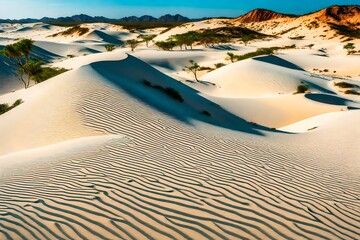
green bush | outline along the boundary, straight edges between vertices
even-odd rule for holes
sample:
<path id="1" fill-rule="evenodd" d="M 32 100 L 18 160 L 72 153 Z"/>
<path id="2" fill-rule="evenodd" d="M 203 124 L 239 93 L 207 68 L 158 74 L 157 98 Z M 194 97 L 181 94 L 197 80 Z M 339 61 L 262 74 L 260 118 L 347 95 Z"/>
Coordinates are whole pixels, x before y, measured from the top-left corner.
<path id="1" fill-rule="evenodd" d="M 175 48 L 177 44 L 176 43 L 175 41 L 159 41 L 161 42 L 156 42 L 155 45 L 161 49 L 166 51 L 170 51 L 174 49 L 172 48 Z"/>
<path id="2" fill-rule="evenodd" d="M 105 45 L 105 47 L 106 51 L 110 52 L 114 50 L 115 50 L 115 45 L 111 44 L 109 44 Z"/>
<path id="3" fill-rule="evenodd" d="M 206 116 L 211 117 L 211 114 L 207 111 L 205 110 L 201 112 L 202 114 Z"/>
<path id="4" fill-rule="evenodd" d="M 296 45 L 294 44 L 292 45 L 280 47 L 261 48 L 260 48 L 255 51 L 256 52 L 252 52 L 242 55 L 236 55 L 236 56 L 237 61 L 246 60 L 244 59 L 252 58 L 257 56 L 266 55 L 270 55 L 274 54 L 277 50 L 284 49 L 291 49 L 296 47 Z"/>
<path id="5" fill-rule="evenodd" d="M 222 63 L 217 63 L 213 65 L 217 68 L 216 69 L 226 66 L 226 64 Z"/>
<path id="6" fill-rule="evenodd" d="M 159 85 L 152 85 L 151 82 L 145 79 L 143 82 L 145 86 L 151 87 L 155 89 L 157 89 L 166 94 L 172 98 L 177 101 L 182 102 L 184 101 L 182 97 L 178 91 L 174 89 L 169 87 L 165 88 Z"/>
<path id="7" fill-rule="evenodd" d="M 360 93 L 354 90 L 347 90 L 343 93 L 347 94 L 356 95 L 360 95 Z"/>
<path id="8" fill-rule="evenodd" d="M 5 113 L 18 106 L 24 102 L 20 99 L 19 99 L 17 100 L 10 106 L 7 104 L 0 104 L 0 115 Z"/>
<path id="9" fill-rule="evenodd" d="M 358 87 L 357 85 L 348 83 L 346 82 L 340 82 L 336 83 L 335 81 L 334 85 L 340 88 L 353 88 Z"/>
<path id="10" fill-rule="evenodd" d="M 38 83 L 45 81 L 49 79 L 65 72 L 69 70 L 62 68 L 43 67 L 42 67 L 39 73 L 31 77 L 31 79 Z"/>
<path id="11" fill-rule="evenodd" d="M 301 84 L 297 87 L 297 90 L 296 94 L 305 93 L 309 88 L 309 86 L 303 83 Z"/>

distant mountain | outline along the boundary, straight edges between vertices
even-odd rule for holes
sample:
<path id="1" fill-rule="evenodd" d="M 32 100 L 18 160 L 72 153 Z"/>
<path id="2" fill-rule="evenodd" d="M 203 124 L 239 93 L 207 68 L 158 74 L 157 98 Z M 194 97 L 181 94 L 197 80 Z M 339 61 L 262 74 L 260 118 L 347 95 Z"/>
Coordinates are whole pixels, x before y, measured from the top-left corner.
<path id="1" fill-rule="evenodd" d="M 277 19 L 284 18 L 288 18 L 291 16 L 284 14 L 275 12 L 270 10 L 262 9 L 256 9 L 254 10 L 249 12 L 244 15 L 234 19 L 233 22 L 240 22 L 244 23 L 255 22 L 260 22 Z"/>
<path id="2" fill-rule="evenodd" d="M 101 22 L 186 22 L 190 21 L 190 19 L 181 15 L 177 14 L 178 15 L 172 15 L 168 14 L 160 17 L 161 18 L 157 18 L 147 15 L 139 17 L 134 16 L 126 17 L 118 19 L 114 19 L 98 16 L 93 17 L 83 14 L 75 15 L 70 17 L 66 17 L 52 18 L 46 17 L 39 19 L 33 19 L 31 18 L 15 20 L 5 19 L 0 19 L 0 22 L 5 23 L 23 23 L 46 22 L 59 22 L 63 23 L 76 22 L 82 23 Z"/>
<path id="3" fill-rule="evenodd" d="M 325 22 L 340 23 L 347 23 L 360 25 L 360 6 L 358 5 L 356 6 L 332 6 L 319 11 L 315 13 L 315 17 L 320 20 Z"/>
<path id="4" fill-rule="evenodd" d="M 355 25 L 360 23 L 360 5 L 355 5 L 351 6 L 347 5 L 342 6 L 334 5 L 336 6 L 331 6 L 315 12 L 304 15 L 299 16 L 287 14 L 280 13 L 265 9 L 256 9 L 245 14 L 239 17 L 232 20 L 232 22 L 239 23 L 247 23 L 260 22 L 272 20 L 283 19 L 288 19 L 292 18 L 294 19 L 299 18 L 303 16 L 310 16 L 316 20 L 326 22 L 348 24 L 355 24 Z"/>

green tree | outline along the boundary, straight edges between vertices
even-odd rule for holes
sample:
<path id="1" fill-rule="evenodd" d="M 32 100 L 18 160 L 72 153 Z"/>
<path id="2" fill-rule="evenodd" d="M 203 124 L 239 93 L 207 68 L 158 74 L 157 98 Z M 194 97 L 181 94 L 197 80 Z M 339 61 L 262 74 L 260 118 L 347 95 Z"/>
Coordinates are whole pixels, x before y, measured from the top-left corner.
<path id="1" fill-rule="evenodd" d="M 135 39 L 131 39 L 133 40 L 127 40 L 127 42 L 126 42 L 128 46 L 130 46 L 132 53 L 135 49 L 135 48 L 139 46 L 142 42 L 143 41 L 139 41 Z"/>
<path id="2" fill-rule="evenodd" d="M 157 36 L 155 35 L 140 35 L 139 38 L 140 38 L 144 41 L 146 42 L 146 46 L 149 47 L 150 40 L 151 41 Z"/>
<path id="3" fill-rule="evenodd" d="M 173 48 L 178 44 L 174 41 L 170 40 L 171 41 L 164 41 L 156 42 L 156 44 L 155 45 L 161 49 L 166 51 L 170 51 L 174 49 Z"/>
<path id="4" fill-rule="evenodd" d="M 33 47 L 34 41 L 30 39 L 22 39 L 17 42 L 6 46 L 0 51 L 0 55 L 2 55 L 6 57 L 10 62 L 12 64 L 18 67 L 17 73 L 18 75 L 19 81 L 20 79 L 23 83 L 25 88 L 28 88 L 30 84 L 30 79 L 33 74 L 34 67 L 37 66 L 34 62 L 29 62 L 30 53 Z M 25 81 L 24 76 L 28 77 Z"/>
<path id="5" fill-rule="evenodd" d="M 194 75 L 196 81 L 199 82 L 197 75 L 198 71 L 202 70 L 201 69 L 200 65 L 193 60 L 191 60 L 189 61 L 191 65 L 189 66 L 185 66 L 185 69 L 183 70 L 190 72 L 192 72 Z"/>
<path id="6" fill-rule="evenodd" d="M 249 35 L 244 35 L 244 37 L 243 35 L 241 39 L 244 43 L 246 47 L 248 43 L 251 39 L 251 37 Z"/>
<path id="7" fill-rule="evenodd" d="M 352 54 L 353 52 L 354 54 L 355 44 L 353 43 L 348 43 L 342 47 L 348 51 L 348 55 Z"/>
<path id="8" fill-rule="evenodd" d="M 113 51 L 114 49 L 115 51 L 115 45 L 111 44 L 107 44 L 106 46 L 105 44 L 105 49 L 109 52 Z"/>
<path id="9" fill-rule="evenodd" d="M 233 54 L 235 53 L 227 52 L 227 56 L 226 60 L 229 60 L 233 63 L 237 61 L 238 59 L 238 55 Z"/>

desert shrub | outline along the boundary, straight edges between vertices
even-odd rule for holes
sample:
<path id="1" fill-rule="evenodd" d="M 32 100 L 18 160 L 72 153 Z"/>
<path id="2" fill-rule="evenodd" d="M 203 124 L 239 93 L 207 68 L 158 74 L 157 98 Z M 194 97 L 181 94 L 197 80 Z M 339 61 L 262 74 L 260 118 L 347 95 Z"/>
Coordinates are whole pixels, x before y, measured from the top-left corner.
<path id="1" fill-rule="evenodd" d="M 138 39 L 130 39 L 132 40 L 127 40 L 126 43 L 126 45 L 130 47 L 132 52 L 143 42 L 141 41 L 136 40 Z"/>
<path id="2" fill-rule="evenodd" d="M 222 63 L 217 63 L 213 65 L 217 68 L 216 69 L 226 66 L 226 64 Z"/>
<path id="3" fill-rule="evenodd" d="M 297 90 L 296 94 L 305 93 L 309 88 L 309 86 L 303 83 L 301 84 L 297 87 Z"/>
<path id="4" fill-rule="evenodd" d="M 17 100 L 10 106 L 7 104 L 0 104 L 0 115 L 5 113 L 18 106 L 24 102 L 20 99 L 19 99 Z"/>
<path id="5" fill-rule="evenodd" d="M 334 85 L 340 88 L 353 88 L 358 87 L 357 85 L 345 82 L 338 82 L 336 83 L 335 81 Z"/>
<path id="6" fill-rule="evenodd" d="M 355 47 L 354 43 L 348 43 L 342 47 L 348 51 L 348 55 L 355 53 L 357 51 L 354 51 Z"/>
<path id="7" fill-rule="evenodd" d="M 143 81 L 144 85 L 149 86 L 147 87 L 151 87 L 151 82 L 147 81 L 149 80 L 144 79 Z"/>
<path id="8" fill-rule="evenodd" d="M 304 36 L 296 36 L 294 37 L 289 37 L 290 39 L 295 40 L 302 40 L 306 37 Z"/>
<path id="9" fill-rule="evenodd" d="M 292 45 L 280 47 L 261 48 L 260 48 L 255 51 L 256 52 L 252 52 L 242 55 L 236 56 L 237 60 L 239 61 L 258 56 L 265 55 L 270 55 L 274 54 L 277 50 L 282 49 L 291 49 L 296 47 L 296 45 L 294 44 Z"/>
<path id="10" fill-rule="evenodd" d="M 174 89 L 169 87 L 165 88 L 159 85 L 152 85 L 147 79 L 143 80 L 144 85 L 151 87 L 155 89 L 159 90 L 167 95 L 173 99 L 180 102 L 183 102 L 184 100 L 178 91 Z"/>
<path id="11" fill-rule="evenodd" d="M 109 44 L 105 45 L 105 47 L 106 51 L 110 52 L 114 50 L 115 50 L 115 45 L 111 44 Z"/>
<path id="12" fill-rule="evenodd" d="M 192 31 L 182 34 L 178 34 L 171 37 L 171 40 L 175 41 L 179 47 L 186 46 L 190 46 L 191 49 L 194 43 L 198 43 L 203 45 L 206 47 L 214 46 L 217 44 L 229 43 L 233 39 L 241 39 L 246 43 L 251 40 L 256 39 L 261 39 L 266 37 L 270 37 L 270 36 L 245 28 L 240 27 L 236 27 L 230 26 L 232 27 L 224 27 L 212 29 L 203 29 L 196 31 Z"/>
<path id="13" fill-rule="evenodd" d="M 175 100 L 180 101 L 178 102 L 182 102 L 184 101 L 182 97 L 177 90 L 176 90 L 172 88 L 166 88 L 165 91 L 166 94 Z"/>
<path id="14" fill-rule="evenodd" d="M 278 50 L 274 48 L 261 48 L 257 50 L 258 51 L 248 53 L 246 54 L 237 56 L 237 60 L 239 61 L 254 57 L 262 55 L 269 55 L 274 54 L 275 50 Z"/>
<path id="15" fill-rule="evenodd" d="M 210 117 L 211 117 L 211 114 L 207 111 L 205 110 L 201 112 L 202 114 L 207 116 Z"/>
<path id="16" fill-rule="evenodd" d="M 333 23 L 329 23 L 330 27 L 334 30 L 340 35 L 352 38 L 360 38 L 360 31 L 357 29 L 350 26 L 342 25 L 338 25 Z"/>
<path id="17" fill-rule="evenodd" d="M 86 27 L 81 27 L 81 25 L 77 25 L 75 26 L 70 28 L 66 30 L 59 33 L 57 33 L 50 36 L 52 37 L 63 36 L 67 36 L 75 34 L 78 34 L 80 36 L 84 35 L 90 31 L 90 29 Z"/>
<path id="18" fill-rule="evenodd" d="M 170 51 L 173 50 L 174 46 L 175 48 L 176 46 L 177 45 L 175 41 L 159 41 L 161 42 L 156 42 L 155 45 L 161 49 L 166 51 Z"/>
<path id="19" fill-rule="evenodd" d="M 31 79 L 38 83 L 45 81 L 49 79 L 65 72 L 69 70 L 62 68 L 44 67 L 42 67 L 39 73 L 35 75 L 32 76 Z"/>
<path id="20" fill-rule="evenodd" d="M 354 90 L 347 90 L 343 93 L 347 94 L 354 95 L 360 95 L 360 93 Z"/>
<path id="21" fill-rule="evenodd" d="M 72 58 L 76 57 L 74 56 L 76 55 L 68 54 L 67 57 Z"/>

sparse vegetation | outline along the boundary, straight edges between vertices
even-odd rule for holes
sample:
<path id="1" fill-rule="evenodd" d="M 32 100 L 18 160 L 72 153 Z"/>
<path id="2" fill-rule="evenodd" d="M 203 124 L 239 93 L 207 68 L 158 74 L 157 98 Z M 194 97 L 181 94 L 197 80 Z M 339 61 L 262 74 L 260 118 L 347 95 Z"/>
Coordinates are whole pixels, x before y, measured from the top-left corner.
<path id="1" fill-rule="evenodd" d="M 9 111 L 23 103 L 24 102 L 20 99 L 16 100 L 10 107 L 8 104 L 0 104 L 0 115 L 5 113 Z"/>
<path id="2" fill-rule="evenodd" d="M 182 49 L 185 48 L 185 51 L 189 46 L 191 50 L 196 43 L 201 44 L 207 47 L 212 47 L 218 44 L 230 43 L 232 39 L 242 39 L 246 43 L 253 39 L 259 39 L 264 38 L 269 36 L 250 30 L 246 28 L 236 27 L 221 27 L 223 28 L 209 29 L 204 29 L 197 31 L 192 31 L 182 34 L 178 34 L 171 37 L 168 41 L 172 41 L 176 43 L 176 46 L 178 46 Z"/>
<path id="3" fill-rule="evenodd" d="M 290 39 L 295 40 L 302 40 L 306 37 L 304 36 L 296 36 L 294 37 L 289 37 Z"/>
<path id="4" fill-rule="evenodd" d="M 205 110 L 201 112 L 202 114 L 206 116 L 211 117 L 211 114 L 207 111 Z"/>
<path id="5" fill-rule="evenodd" d="M 340 35 L 352 38 L 356 38 L 359 39 L 360 37 L 360 33 L 359 29 L 355 28 L 353 28 L 350 26 L 342 25 L 338 25 L 333 23 L 329 23 L 330 27 L 334 30 Z"/>
<path id="6" fill-rule="evenodd" d="M 310 49 L 312 49 L 314 45 L 315 44 L 311 44 L 304 46 L 307 47 Z"/>
<path id="7" fill-rule="evenodd" d="M 353 95 L 360 95 L 360 92 L 358 92 L 354 90 L 347 90 L 343 93 Z"/>
<path id="8" fill-rule="evenodd" d="M 144 80 L 143 82 L 145 86 L 151 87 L 157 89 L 161 91 L 173 99 L 180 102 L 183 102 L 184 100 L 178 91 L 172 88 L 168 87 L 166 87 L 166 88 L 159 85 L 152 85 L 148 80 Z"/>
<path id="9" fill-rule="evenodd" d="M 109 44 L 105 45 L 105 47 L 106 51 L 110 52 L 114 50 L 115 50 L 115 45 L 111 44 Z"/>
<path id="10" fill-rule="evenodd" d="M 149 47 L 150 40 L 151 41 L 157 36 L 155 35 L 140 35 L 139 38 L 140 38 L 144 41 L 145 41 L 147 47 Z"/>
<path id="11" fill-rule="evenodd" d="M 143 41 L 139 41 L 135 39 L 131 39 L 133 40 L 128 40 L 126 41 L 126 45 L 130 47 L 132 52 L 134 52 L 134 51 L 142 42 Z"/>
<path id="12" fill-rule="evenodd" d="M 161 49 L 166 51 L 170 51 L 174 49 L 177 45 L 178 44 L 174 41 L 170 41 L 172 40 L 168 41 L 164 41 L 156 42 L 156 44 L 155 45 Z"/>
<path id="13" fill-rule="evenodd" d="M 239 57 L 239 55 L 235 55 L 234 53 L 228 52 L 227 55 L 226 60 L 230 60 L 232 63 L 236 62 Z"/>
<path id="14" fill-rule="evenodd" d="M 308 92 L 309 86 L 303 83 L 301 84 L 297 87 L 297 92 L 294 94 L 301 94 L 306 92 L 307 90 Z"/>
<path id="15" fill-rule="evenodd" d="M 51 35 L 51 37 L 64 36 L 68 36 L 76 34 L 78 34 L 78 36 L 82 36 L 89 32 L 90 30 L 89 28 L 85 27 L 81 27 L 81 25 L 77 25 L 75 26 L 70 28 L 66 30 L 59 33 L 58 33 Z"/>
<path id="16" fill-rule="evenodd" d="M 353 43 L 348 43 L 342 47 L 348 51 L 348 55 L 355 53 L 357 51 L 354 51 L 355 47 L 355 44 Z"/>
<path id="17" fill-rule="evenodd" d="M 131 31 L 136 31 L 148 29 L 161 28 L 167 28 L 166 31 L 167 31 L 172 28 L 179 26 L 183 24 L 183 22 L 113 22 L 110 24 L 119 25 Z"/>
<path id="18" fill-rule="evenodd" d="M 346 82 L 335 82 L 334 85 L 340 88 L 351 88 L 360 87 L 357 85 Z"/>
<path id="19" fill-rule="evenodd" d="M 191 60 L 189 61 L 191 65 L 189 66 L 185 66 L 185 69 L 183 70 L 190 72 L 192 72 L 194 76 L 196 81 L 198 82 L 199 81 L 197 75 L 198 71 L 201 71 L 201 69 L 200 65 L 193 60 Z"/>
<path id="20" fill-rule="evenodd" d="M 216 69 L 226 66 L 226 64 L 222 63 L 218 63 L 214 64 L 214 65 Z"/>
<path id="21" fill-rule="evenodd" d="M 68 71 L 68 69 L 62 68 L 44 67 L 41 67 L 38 72 L 38 73 L 32 76 L 31 79 L 35 81 L 36 83 L 40 83 L 58 75 L 59 75 L 67 71 Z"/>
<path id="22" fill-rule="evenodd" d="M 247 46 L 248 42 L 252 39 L 250 35 L 244 35 L 244 37 L 243 35 L 241 39 L 245 46 Z"/>

